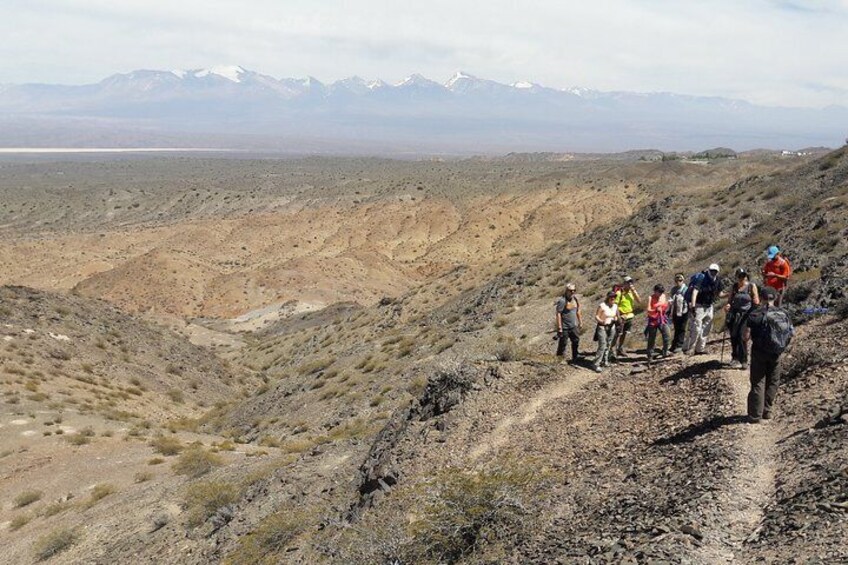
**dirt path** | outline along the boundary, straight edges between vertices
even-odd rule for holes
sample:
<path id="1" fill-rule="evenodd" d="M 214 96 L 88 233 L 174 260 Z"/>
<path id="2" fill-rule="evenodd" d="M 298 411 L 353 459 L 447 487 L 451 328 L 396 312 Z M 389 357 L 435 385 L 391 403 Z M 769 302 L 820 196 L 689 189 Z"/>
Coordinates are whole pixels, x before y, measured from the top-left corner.
<path id="1" fill-rule="evenodd" d="M 501 420 L 488 436 L 482 439 L 479 443 L 470 453 L 469 458 L 474 461 L 493 450 L 498 448 L 508 441 L 511 431 L 517 426 L 526 425 L 534 420 L 545 405 L 551 402 L 573 394 L 586 385 L 596 380 L 600 375 L 586 369 L 571 368 L 562 375 L 559 380 L 543 388 L 525 402 L 516 412 L 514 416 L 509 416 Z"/>
<path id="2" fill-rule="evenodd" d="M 774 457 L 775 445 L 778 435 L 774 420 L 756 424 L 742 423 L 736 446 L 739 455 L 735 467 L 730 473 L 727 485 L 703 513 L 705 521 L 703 544 L 695 555 L 696 561 L 710 564 L 721 563 L 734 563 L 742 560 L 743 542 L 757 531 L 763 518 L 763 510 L 775 490 L 775 477 L 776 465 Z M 723 370 L 720 375 L 733 388 L 735 414 L 745 414 L 747 410 L 747 396 L 749 389 L 749 371 Z"/>

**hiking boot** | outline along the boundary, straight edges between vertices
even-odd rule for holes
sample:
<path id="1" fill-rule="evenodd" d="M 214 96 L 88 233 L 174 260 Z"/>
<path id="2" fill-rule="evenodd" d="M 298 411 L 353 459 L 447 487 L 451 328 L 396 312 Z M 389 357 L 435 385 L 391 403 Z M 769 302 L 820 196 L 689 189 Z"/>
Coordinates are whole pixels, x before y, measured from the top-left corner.
<path id="1" fill-rule="evenodd" d="M 730 362 L 730 368 L 735 369 L 741 369 L 742 365 L 738 360 L 734 359 Z"/>
<path id="2" fill-rule="evenodd" d="M 593 368 L 594 372 L 598 373 L 602 373 L 603 372 L 601 368 L 597 366 L 593 366 Z"/>
<path id="3" fill-rule="evenodd" d="M 764 420 L 768 420 L 772 419 L 772 417 L 771 413 L 767 412 L 764 412 L 762 418 Z"/>
<path id="4" fill-rule="evenodd" d="M 748 417 L 747 415 L 747 422 L 751 424 L 755 424 L 760 423 L 761 418 L 754 417 L 749 415 Z"/>
<path id="5" fill-rule="evenodd" d="M 624 351 L 622 350 L 617 350 L 615 354 L 616 357 L 625 358 L 627 357 Z"/>
<path id="6" fill-rule="evenodd" d="M 742 370 L 747 370 L 749 367 L 749 365 L 746 361 L 745 363 L 741 363 L 739 368 Z"/>

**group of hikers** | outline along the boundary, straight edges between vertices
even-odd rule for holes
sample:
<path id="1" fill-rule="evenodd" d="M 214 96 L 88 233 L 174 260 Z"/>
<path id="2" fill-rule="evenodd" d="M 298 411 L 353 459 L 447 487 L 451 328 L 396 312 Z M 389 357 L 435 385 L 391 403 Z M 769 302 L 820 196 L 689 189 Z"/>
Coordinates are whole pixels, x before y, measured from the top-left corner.
<path id="1" fill-rule="evenodd" d="M 674 284 L 668 292 L 662 284 L 656 284 L 645 305 L 647 323 L 644 331 L 647 341 L 647 361 L 650 366 L 655 361 L 657 334 L 662 338 L 661 357 L 665 358 L 678 353 L 698 355 L 706 354 L 707 338 L 712 329 L 716 304 L 725 297 L 725 328 L 730 337 L 731 351 L 731 368 L 750 369 L 751 389 L 748 398 L 748 415 L 751 422 L 770 418 L 779 382 L 778 359 L 789 343 L 794 332 L 789 316 L 782 308 L 784 294 L 792 272 L 790 264 L 777 246 L 770 246 L 766 251 L 767 261 L 761 271 L 763 283 L 760 287 L 752 281 L 749 272 L 743 268 L 736 269 L 733 283 L 726 291 L 716 262 L 686 280 L 682 272 L 675 275 Z M 625 345 L 627 337 L 632 331 L 637 306 L 642 306 L 642 299 L 631 276 L 627 276 L 608 292 L 594 313 L 594 340 L 598 343 L 591 369 L 599 373 L 612 362 L 626 358 Z M 556 305 L 557 356 L 563 356 L 568 342 L 571 346 L 570 364 L 578 363 L 580 335 L 583 325 L 583 317 L 575 284 L 569 283 Z M 750 359 L 748 353 L 748 341 L 752 343 Z"/>

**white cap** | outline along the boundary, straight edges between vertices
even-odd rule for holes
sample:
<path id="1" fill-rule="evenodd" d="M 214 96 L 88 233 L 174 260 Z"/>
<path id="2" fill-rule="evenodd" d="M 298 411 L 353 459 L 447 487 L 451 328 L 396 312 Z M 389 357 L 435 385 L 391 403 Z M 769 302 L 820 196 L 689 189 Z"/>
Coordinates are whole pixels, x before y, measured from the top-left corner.
<path id="1" fill-rule="evenodd" d="M 719 272 L 720 270 L 719 265 L 715 263 L 714 263 L 709 266 L 708 270 Z"/>
<path id="2" fill-rule="evenodd" d="M 626 283 L 633 282 L 633 278 L 630 276 L 625 276 L 623 280 Z"/>

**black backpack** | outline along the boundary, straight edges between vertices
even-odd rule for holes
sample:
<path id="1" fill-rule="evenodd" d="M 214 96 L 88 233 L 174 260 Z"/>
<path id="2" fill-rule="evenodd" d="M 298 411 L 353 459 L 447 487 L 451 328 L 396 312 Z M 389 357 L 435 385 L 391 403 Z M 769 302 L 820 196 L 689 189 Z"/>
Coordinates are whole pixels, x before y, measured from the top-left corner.
<path id="1" fill-rule="evenodd" d="M 731 311 L 737 313 L 744 313 L 749 311 L 753 307 L 752 291 L 753 283 L 749 283 L 744 290 L 736 290 L 731 301 Z"/>
<path id="2" fill-rule="evenodd" d="M 789 345 L 794 334 L 794 329 L 789 316 L 785 311 L 779 308 L 766 306 L 754 310 L 749 317 L 748 324 L 751 329 L 752 337 L 756 348 L 773 355 L 781 355 Z"/>

